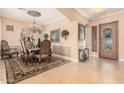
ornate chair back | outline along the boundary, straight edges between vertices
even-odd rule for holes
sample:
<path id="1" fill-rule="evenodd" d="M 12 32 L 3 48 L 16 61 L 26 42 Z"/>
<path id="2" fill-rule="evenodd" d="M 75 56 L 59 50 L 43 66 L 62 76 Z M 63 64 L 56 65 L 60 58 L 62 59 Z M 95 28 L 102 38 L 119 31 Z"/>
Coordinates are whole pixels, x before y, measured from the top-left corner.
<path id="1" fill-rule="evenodd" d="M 22 40 L 20 40 L 21 46 L 21 51 L 24 53 L 26 53 L 26 49 L 24 43 L 24 41 Z"/>
<path id="2" fill-rule="evenodd" d="M 33 45 L 31 41 L 25 41 L 24 44 L 24 48 L 25 46 L 26 50 L 34 48 L 33 47 Z"/>
<path id="3" fill-rule="evenodd" d="M 1 49 L 2 53 L 4 51 L 10 51 L 10 48 L 7 41 L 3 40 L 1 42 Z"/>
<path id="4" fill-rule="evenodd" d="M 18 50 L 15 48 L 10 48 L 7 41 L 6 40 L 2 40 L 1 43 L 1 54 L 2 60 L 4 55 L 9 55 L 9 57 L 12 57 L 13 54 L 17 54 L 17 58 L 18 56 Z"/>
<path id="5" fill-rule="evenodd" d="M 25 44 L 23 40 L 20 40 L 21 46 L 21 53 L 22 51 L 21 58 L 24 62 L 25 61 L 27 60 L 29 52 L 28 54 L 28 51 L 26 49 Z"/>
<path id="6" fill-rule="evenodd" d="M 50 50 L 51 46 L 51 42 L 49 40 L 45 40 L 41 42 L 41 47 L 40 45 L 41 48 L 40 53 L 41 55 L 48 54 L 49 55 Z"/>

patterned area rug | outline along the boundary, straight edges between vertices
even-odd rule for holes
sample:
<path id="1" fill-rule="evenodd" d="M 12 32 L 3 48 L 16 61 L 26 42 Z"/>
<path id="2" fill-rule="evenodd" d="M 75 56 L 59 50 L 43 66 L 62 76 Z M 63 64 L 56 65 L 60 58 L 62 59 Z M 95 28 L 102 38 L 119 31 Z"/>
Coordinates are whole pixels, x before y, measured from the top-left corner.
<path id="1" fill-rule="evenodd" d="M 26 65 L 26 63 L 21 61 L 19 58 L 5 59 L 4 60 L 6 68 L 7 83 L 10 84 L 12 84 L 20 81 L 25 79 L 36 75 L 44 72 L 57 67 L 65 64 L 69 62 L 69 61 L 63 59 L 52 57 L 50 62 L 43 62 L 34 64 L 30 64 Z"/>

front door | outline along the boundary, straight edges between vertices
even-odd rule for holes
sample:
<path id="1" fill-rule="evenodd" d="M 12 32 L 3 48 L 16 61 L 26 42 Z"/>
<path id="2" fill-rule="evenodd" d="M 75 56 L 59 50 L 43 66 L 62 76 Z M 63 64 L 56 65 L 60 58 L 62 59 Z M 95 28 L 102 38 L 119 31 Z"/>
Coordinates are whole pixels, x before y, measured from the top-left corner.
<path id="1" fill-rule="evenodd" d="M 100 40 L 99 38 L 100 42 L 99 40 L 99 47 L 100 45 L 99 49 L 100 51 L 99 52 L 99 56 L 103 58 L 116 59 L 118 59 L 118 21 L 114 22 L 104 24 L 100 24 L 99 26 L 100 30 L 99 36 Z"/>

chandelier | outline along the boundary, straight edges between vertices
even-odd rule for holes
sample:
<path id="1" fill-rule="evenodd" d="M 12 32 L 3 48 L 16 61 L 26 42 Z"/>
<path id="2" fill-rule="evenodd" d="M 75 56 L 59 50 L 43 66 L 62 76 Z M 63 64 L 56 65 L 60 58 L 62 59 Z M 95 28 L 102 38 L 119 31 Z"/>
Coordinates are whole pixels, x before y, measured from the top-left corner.
<path id="1" fill-rule="evenodd" d="M 38 12 L 33 10 L 29 10 L 28 12 L 27 10 L 27 14 L 33 17 L 34 18 L 33 23 L 31 27 L 26 27 L 22 30 L 25 31 L 30 31 L 34 33 L 38 32 L 40 35 L 42 30 L 41 27 L 37 25 L 35 19 L 36 17 L 40 17 L 41 15 L 42 14 Z"/>
<path id="2" fill-rule="evenodd" d="M 97 14 L 99 14 L 104 13 L 104 9 L 100 8 L 96 8 L 95 10 Z"/>

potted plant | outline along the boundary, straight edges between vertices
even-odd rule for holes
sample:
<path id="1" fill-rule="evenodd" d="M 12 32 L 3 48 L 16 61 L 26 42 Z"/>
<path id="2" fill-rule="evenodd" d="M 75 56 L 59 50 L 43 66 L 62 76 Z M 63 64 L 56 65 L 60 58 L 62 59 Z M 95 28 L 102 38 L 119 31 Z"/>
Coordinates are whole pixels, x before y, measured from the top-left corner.
<path id="1" fill-rule="evenodd" d="M 66 37 L 69 35 L 69 31 L 67 30 L 63 30 L 61 33 L 62 38 L 65 38 L 66 41 Z"/>

